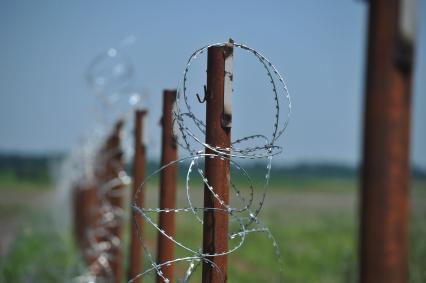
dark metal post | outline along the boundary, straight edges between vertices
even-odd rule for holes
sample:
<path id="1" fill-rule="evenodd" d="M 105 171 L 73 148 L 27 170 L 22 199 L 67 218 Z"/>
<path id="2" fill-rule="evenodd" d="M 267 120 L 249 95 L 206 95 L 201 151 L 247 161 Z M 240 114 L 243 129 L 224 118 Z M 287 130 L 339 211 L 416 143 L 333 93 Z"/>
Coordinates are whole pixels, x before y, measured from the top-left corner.
<path id="1" fill-rule="evenodd" d="M 223 127 L 223 120 L 230 120 L 230 117 L 225 117 L 224 107 L 225 65 L 225 59 L 232 54 L 233 50 L 232 46 L 218 46 L 208 48 L 207 77 L 206 110 L 206 143 L 214 147 L 219 147 L 223 149 L 230 148 L 231 142 L 231 127 Z M 203 238 L 203 253 L 214 254 L 226 252 L 228 249 L 228 215 L 227 211 L 215 210 L 205 210 L 204 215 Z M 229 158 L 205 158 L 205 173 L 209 184 L 222 201 L 223 200 L 228 205 L 229 201 L 230 166 Z M 202 277 L 202 283 L 221 283 L 227 281 L 227 256 L 217 256 L 206 258 L 214 263 L 219 270 L 215 269 L 209 262 L 203 262 Z M 213 208 L 226 209 L 213 195 L 205 185 L 204 192 L 204 208 Z M 212 153 L 210 149 L 206 149 L 206 153 Z"/>
<path id="2" fill-rule="evenodd" d="M 140 186 L 145 178 L 146 164 L 146 149 L 143 143 L 143 134 L 144 136 L 143 121 L 144 117 L 148 111 L 142 110 L 137 110 L 135 113 L 134 144 L 135 153 L 134 151 L 133 176 L 132 203 L 133 203 L 142 208 L 144 205 L 144 192 L 145 188 L 143 188 L 138 192 Z M 142 216 L 137 213 L 132 213 L 133 219 L 131 225 L 129 259 L 128 280 L 134 278 L 143 271 L 143 252 L 139 240 L 138 233 L 143 232 L 143 221 Z M 143 279 L 139 278 L 132 281 L 135 283 L 141 283 Z"/>
<path id="3" fill-rule="evenodd" d="M 177 150 L 176 141 L 173 132 L 173 121 L 172 112 L 174 104 L 176 100 L 176 90 L 165 90 L 163 97 L 163 115 L 161 120 L 162 130 L 162 147 L 161 166 L 166 165 L 173 161 L 177 160 Z M 174 209 L 176 205 L 177 175 L 177 165 L 172 165 L 162 170 L 160 177 L 160 209 Z M 160 264 L 172 260 L 174 257 L 174 243 L 168 238 L 159 232 L 158 237 L 158 250 L 157 263 Z M 160 212 L 159 217 L 159 229 L 164 230 L 166 234 L 174 238 L 176 227 L 174 210 L 169 212 Z M 161 269 L 163 276 L 169 280 L 168 282 L 174 282 L 174 265 L 167 266 L 165 264 Z M 157 283 L 165 282 L 161 277 L 157 275 Z"/>
<path id="4" fill-rule="evenodd" d="M 360 283 L 401 283 L 408 282 L 408 246 L 409 190 L 410 169 L 409 154 L 411 82 L 412 72 L 413 46 L 411 42 L 402 36 L 399 24 L 402 1 L 392 0 L 375 0 L 370 2 L 369 20 L 368 55 L 365 104 L 363 158 L 361 177 L 362 188 L 361 195 L 360 260 Z"/>

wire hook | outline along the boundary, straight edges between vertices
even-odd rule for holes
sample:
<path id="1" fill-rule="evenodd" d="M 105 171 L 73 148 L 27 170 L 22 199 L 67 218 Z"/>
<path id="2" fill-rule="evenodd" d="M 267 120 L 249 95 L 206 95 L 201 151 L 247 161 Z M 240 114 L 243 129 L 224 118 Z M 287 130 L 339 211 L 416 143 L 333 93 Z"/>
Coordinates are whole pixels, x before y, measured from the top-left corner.
<path id="1" fill-rule="evenodd" d="M 207 93 L 207 88 L 205 84 L 204 87 L 204 96 L 202 100 L 197 92 L 196 95 L 199 102 L 200 103 L 204 103 L 206 101 Z"/>

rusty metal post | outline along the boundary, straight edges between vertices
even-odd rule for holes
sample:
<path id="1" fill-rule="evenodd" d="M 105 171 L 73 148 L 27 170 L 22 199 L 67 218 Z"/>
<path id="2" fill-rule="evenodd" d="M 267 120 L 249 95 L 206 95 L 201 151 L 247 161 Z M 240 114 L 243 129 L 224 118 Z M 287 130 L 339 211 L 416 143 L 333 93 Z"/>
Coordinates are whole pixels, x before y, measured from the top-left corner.
<path id="1" fill-rule="evenodd" d="M 163 96 L 163 115 L 161 120 L 162 130 L 162 147 L 161 166 L 166 165 L 173 161 L 177 160 L 177 147 L 175 138 L 173 134 L 173 121 L 172 112 L 174 104 L 176 100 L 176 90 L 165 90 Z M 160 180 L 160 195 L 159 199 L 160 205 L 160 209 L 175 209 L 176 205 L 177 175 L 177 165 L 172 165 L 161 171 Z M 160 264 L 174 259 L 174 243 L 168 238 L 159 232 L 158 235 L 157 263 Z M 174 238 L 175 236 L 176 224 L 174 211 L 168 212 L 160 212 L 159 217 L 159 229 L 164 230 L 166 234 Z M 174 266 L 172 265 L 168 266 L 166 265 L 161 267 L 162 275 L 170 281 L 167 282 L 174 282 Z M 161 277 L 157 275 L 157 282 L 160 283 L 165 282 Z"/>
<path id="2" fill-rule="evenodd" d="M 133 176 L 132 203 L 135 203 L 137 206 L 142 208 L 144 205 L 144 192 L 145 188 L 143 188 L 138 192 L 145 177 L 146 165 L 146 149 L 143 140 L 144 131 L 143 126 L 143 121 L 144 117 L 148 112 L 144 110 L 137 110 L 135 113 L 134 144 L 135 153 L 134 151 Z M 134 278 L 143 271 L 143 251 L 139 241 L 138 233 L 143 232 L 143 221 L 142 216 L 137 213 L 132 212 L 133 221 L 131 227 L 130 240 L 128 280 Z M 132 282 L 141 283 L 143 279 L 139 278 Z"/>
<path id="3" fill-rule="evenodd" d="M 207 77 L 206 108 L 206 143 L 214 147 L 219 147 L 223 149 L 230 148 L 231 142 L 231 127 L 223 127 L 224 121 L 230 121 L 231 117 L 228 117 L 225 113 L 225 99 L 224 95 L 225 81 L 225 59 L 233 53 L 232 46 L 217 46 L 208 48 Z M 214 254 L 222 253 L 228 251 L 228 215 L 227 211 L 213 210 L 205 210 L 204 215 L 203 238 L 203 253 Z M 222 201 L 223 200 L 228 205 L 229 201 L 230 166 L 230 161 L 226 158 L 223 159 L 217 158 L 205 158 L 205 173 L 209 184 Z M 227 256 L 216 256 L 206 258 L 215 264 L 219 270 L 217 270 L 209 263 L 203 261 L 202 276 L 202 283 L 221 283 L 227 281 Z M 212 194 L 206 185 L 204 191 L 204 208 L 213 208 L 226 209 Z M 212 153 L 210 149 L 206 149 L 206 153 Z"/>
<path id="4" fill-rule="evenodd" d="M 100 213 L 100 205 L 101 207 L 100 198 L 98 192 L 94 186 L 90 184 L 84 184 L 80 189 L 80 200 L 81 204 L 79 209 L 82 210 L 78 213 L 82 216 L 81 222 L 83 226 L 81 231 L 82 235 L 81 250 L 82 248 L 84 258 L 89 266 L 97 259 L 88 252 L 90 248 L 90 245 L 88 231 L 96 229 L 99 221 Z"/>
<path id="5" fill-rule="evenodd" d="M 101 183 L 105 184 L 110 181 L 118 178 L 120 173 L 124 170 L 124 164 L 123 153 L 121 149 L 121 141 L 120 134 L 124 124 L 123 120 L 116 123 L 116 124 L 112 134 L 109 137 L 101 153 L 104 157 L 105 163 L 104 175 L 100 177 Z M 119 246 L 113 246 L 109 254 L 111 256 L 110 260 L 110 264 L 114 277 L 114 283 L 121 283 L 123 276 L 123 258 L 122 247 L 120 243 Z M 121 184 L 120 185 L 114 186 L 108 193 L 107 197 L 111 205 L 116 208 L 124 209 L 124 191 L 125 185 Z M 122 240 L 123 224 L 119 222 L 114 226 L 109 228 L 111 234 L 116 237 L 121 244 Z M 121 219 L 118 218 L 115 220 L 120 221 Z"/>
<path id="6" fill-rule="evenodd" d="M 100 199 L 96 188 L 91 184 L 82 182 L 73 186 L 73 198 L 74 230 L 76 243 L 81 252 L 84 259 L 87 265 L 91 265 L 95 260 L 94 256 L 89 253 L 90 245 L 88 231 L 96 229 L 100 215 L 99 211 L 100 207 Z"/>
<path id="7" fill-rule="evenodd" d="M 408 246 L 409 192 L 410 167 L 409 160 L 410 111 L 413 45 L 401 32 L 400 23 L 400 9 L 401 1 L 393 0 L 375 0 L 370 2 L 369 21 L 368 54 L 364 125 L 363 160 L 361 176 L 361 216 L 360 239 L 360 283 L 403 283 L 408 282 Z"/>

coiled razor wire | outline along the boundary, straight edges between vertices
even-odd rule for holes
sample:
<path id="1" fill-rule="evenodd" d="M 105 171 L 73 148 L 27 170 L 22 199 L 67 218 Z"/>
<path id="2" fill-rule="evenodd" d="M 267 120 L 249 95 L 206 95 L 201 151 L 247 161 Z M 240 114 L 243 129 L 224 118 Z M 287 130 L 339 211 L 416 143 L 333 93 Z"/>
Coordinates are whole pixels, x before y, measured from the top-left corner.
<path id="1" fill-rule="evenodd" d="M 113 232 L 123 226 L 126 214 L 123 208 L 114 204 L 114 198 L 122 198 L 126 192 L 122 187 L 130 184 L 130 178 L 125 172 L 122 158 L 115 158 L 123 154 L 123 145 L 127 139 L 123 135 L 123 130 L 119 124 L 123 125 L 126 119 L 132 114 L 135 107 L 140 106 L 142 94 L 133 86 L 134 67 L 118 48 L 111 48 L 96 57 L 89 65 L 86 76 L 88 84 L 95 95 L 100 98 L 104 110 L 100 117 L 101 123 L 94 128 L 95 136 L 92 132 L 84 146 L 90 149 L 83 154 L 84 165 L 78 167 L 84 170 L 77 177 L 81 189 L 91 189 L 95 188 L 98 200 L 94 213 L 97 221 L 91 226 L 85 228 L 85 236 L 87 244 L 83 252 L 84 258 L 89 258 L 90 263 L 87 269 L 80 276 L 73 278 L 72 282 L 88 283 L 86 282 L 107 283 L 114 282 L 115 275 L 113 266 L 117 260 L 122 260 L 122 258 L 116 258 L 117 252 L 123 248 L 122 240 Z M 118 45 L 121 48 L 134 43 L 135 37 L 129 36 Z M 119 141 L 117 146 L 108 146 L 112 138 L 117 138 Z M 110 134 L 112 121 L 117 124 L 114 132 Z M 117 105 L 123 101 L 124 105 Z"/>
<path id="2" fill-rule="evenodd" d="M 118 253 L 116 252 L 122 248 L 122 241 L 114 231 L 122 227 L 125 219 L 125 212 L 123 208 L 114 204 L 114 198 L 122 198 L 125 191 L 122 187 L 130 184 L 130 179 L 124 170 L 122 162 L 117 156 L 123 155 L 120 147 L 114 147 L 108 148 L 105 144 L 103 148 L 96 148 L 97 155 L 86 161 L 93 167 L 93 173 L 89 175 L 83 175 L 79 181 L 78 190 L 93 190 L 96 197 L 96 202 L 90 204 L 90 213 L 89 217 L 95 219 L 91 225 L 84 227 L 84 246 L 82 252 L 83 256 L 89 264 L 87 268 L 80 276 L 73 278 L 72 282 L 78 282 L 85 283 L 89 282 L 104 283 L 108 283 L 113 282 L 114 274 L 113 266 L 119 258 L 115 258 Z"/>
<path id="3" fill-rule="evenodd" d="M 165 262 L 157 263 L 144 241 L 141 231 L 139 231 L 139 238 L 151 267 L 145 270 L 128 282 L 133 282 L 138 278 L 154 272 L 166 282 L 170 279 L 165 277 L 161 269 L 164 266 L 180 263 L 187 263 L 186 273 L 178 282 L 189 282 L 200 263 L 205 262 L 211 265 L 216 272 L 224 279 L 223 275 L 219 269 L 209 258 L 229 255 L 242 247 L 248 235 L 255 233 L 264 233 L 270 240 L 275 252 L 279 266 L 279 280 L 282 281 L 283 263 L 278 243 L 268 228 L 258 217 L 264 203 L 269 182 L 272 162 L 273 157 L 282 152 L 282 147 L 275 144 L 287 127 L 291 111 L 291 102 L 286 83 L 274 65 L 264 56 L 256 50 L 243 44 L 233 43 L 234 47 L 239 48 L 253 55 L 258 59 L 265 70 L 272 89 L 274 104 L 274 120 L 271 137 L 260 134 L 255 134 L 233 140 L 230 148 L 223 148 L 203 143 L 206 125 L 201 119 L 197 118 L 191 108 L 187 89 L 188 73 L 194 60 L 211 47 L 218 46 L 224 46 L 230 43 L 217 43 L 202 47 L 194 52 L 188 59 L 178 90 L 176 104 L 173 114 L 174 129 L 177 140 L 177 144 L 187 152 L 188 156 L 172 162 L 161 167 L 146 178 L 140 186 L 135 196 L 135 201 L 132 206 L 134 212 L 140 214 L 143 219 L 176 245 L 189 253 L 189 256 L 178 258 Z M 214 210 L 228 213 L 231 223 L 237 223 L 239 228 L 229 233 L 229 240 L 240 240 L 226 251 L 213 254 L 203 253 L 201 248 L 191 248 L 162 230 L 153 218 L 152 214 L 167 213 L 191 213 L 202 226 L 203 220 L 197 213 Z M 161 171 L 170 166 L 176 166 L 185 162 L 190 162 L 187 169 L 185 186 L 187 206 L 173 209 L 165 209 L 141 207 L 137 206 L 137 199 L 146 182 Z M 240 172 L 250 185 L 249 196 L 245 197 L 242 191 L 231 181 L 231 186 L 235 196 L 243 203 L 242 207 L 237 208 L 225 203 L 215 191 L 206 177 L 201 161 L 207 158 L 217 158 L 229 160 L 231 166 Z M 251 178 L 246 170 L 236 161 L 244 159 L 261 159 L 267 161 L 265 178 L 259 203 L 254 204 L 254 186 Z M 197 207 L 192 202 L 190 181 L 193 174 L 197 174 L 202 180 L 203 184 L 220 204 L 221 208 Z M 280 115 L 280 102 L 283 98 L 287 101 L 286 105 L 288 109 L 287 115 Z M 195 125 L 202 134 L 198 136 L 188 127 L 189 122 Z M 258 141 L 259 145 L 243 147 L 243 143 L 249 141 Z M 202 149 L 197 149 L 192 143 L 200 145 Z M 204 153 L 207 148 L 212 153 Z M 279 85 L 283 91 L 277 90 Z"/>

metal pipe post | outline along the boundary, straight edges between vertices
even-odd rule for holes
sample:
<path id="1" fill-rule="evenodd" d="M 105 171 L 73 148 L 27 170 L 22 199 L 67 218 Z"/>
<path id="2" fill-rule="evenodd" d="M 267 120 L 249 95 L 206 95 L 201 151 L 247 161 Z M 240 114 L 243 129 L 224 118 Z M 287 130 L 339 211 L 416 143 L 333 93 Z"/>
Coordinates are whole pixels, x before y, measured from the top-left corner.
<path id="1" fill-rule="evenodd" d="M 403 1 L 375 0 L 370 2 L 368 50 L 364 126 L 363 157 L 361 176 L 361 216 L 360 239 L 360 283 L 401 283 L 408 282 L 408 248 L 409 192 L 410 168 L 409 164 L 411 83 L 414 47 L 412 43 L 402 32 L 401 26 L 400 9 Z"/>
<path id="2" fill-rule="evenodd" d="M 230 121 L 231 118 L 225 112 L 225 97 L 224 93 L 225 85 L 225 61 L 227 57 L 232 55 L 233 50 L 232 46 L 217 46 L 208 48 L 207 77 L 206 108 L 206 143 L 212 147 L 219 147 L 222 149 L 229 149 L 231 145 L 231 128 L 223 126 L 225 121 Z M 203 254 L 216 254 L 228 251 L 228 213 L 226 209 L 205 185 L 204 190 L 204 207 L 209 209 L 205 210 L 204 214 L 203 237 Z M 218 196 L 220 200 L 227 204 L 229 203 L 230 169 L 230 162 L 228 157 L 222 158 L 217 157 L 213 158 L 205 157 L 205 172 L 208 183 L 213 189 Z M 217 283 L 227 282 L 227 255 L 221 256 L 211 256 L 206 258 L 213 262 L 215 267 L 209 262 L 203 261 L 202 278 L 202 283 Z M 211 149 L 206 148 L 206 154 L 212 153 Z"/>
<path id="3" fill-rule="evenodd" d="M 135 112 L 134 145 L 134 154 L 133 173 L 132 196 L 132 202 L 141 208 L 144 206 L 144 198 L 145 184 L 143 188 L 139 188 L 145 178 L 146 164 L 146 148 L 143 142 L 144 129 L 143 128 L 143 120 L 148 111 L 142 110 L 138 110 Z M 139 241 L 139 233 L 142 233 L 144 224 L 142 217 L 139 213 L 132 212 L 133 221 L 132 221 L 130 237 L 129 263 L 128 276 L 128 281 L 134 278 L 143 271 L 143 251 Z M 143 278 L 138 278 L 133 281 L 135 283 L 141 283 Z"/>
<path id="4" fill-rule="evenodd" d="M 123 120 L 116 123 L 116 124 L 112 134 L 108 138 L 102 153 L 105 159 L 105 174 L 102 180 L 102 184 L 107 184 L 111 181 L 119 178 L 120 174 L 124 169 L 124 162 L 123 153 L 121 149 L 121 139 L 120 135 L 124 124 Z M 116 238 L 118 245 L 113 242 L 109 255 L 111 256 L 110 261 L 111 270 L 112 270 L 114 278 L 114 283 L 121 283 L 123 276 L 123 263 L 122 240 L 122 233 L 123 231 L 122 218 L 116 214 L 114 221 L 116 222 L 113 226 L 109 228 L 111 235 Z M 112 187 L 109 191 L 107 197 L 113 208 L 117 209 L 124 210 L 124 192 L 125 184 L 120 184 Z"/>
<path id="5" fill-rule="evenodd" d="M 161 120 L 162 130 L 162 147 L 161 166 L 166 165 L 173 161 L 177 160 L 177 147 L 175 138 L 173 132 L 173 118 L 172 113 L 176 98 L 176 90 L 165 90 L 163 96 L 163 115 Z M 161 171 L 160 180 L 160 210 L 176 209 L 177 171 L 177 164 L 166 167 Z M 157 263 L 160 264 L 174 259 L 174 243 L 159 231 L 158 238 L 158 250 Z M 164 231 L 168 235 L 174 238 L 175 236 L 176 227 L 175 212 L 173 211 L 166 212 L 162 211 L 159 215 L 159 229 Z M 168 282 L 174 282 L 174 266 L 163 265 L 161 269 L 163 276 L 169 280 Z M 157 282 L 160 283 L 164 282 L 163 278 L 157 275 Z"/>

